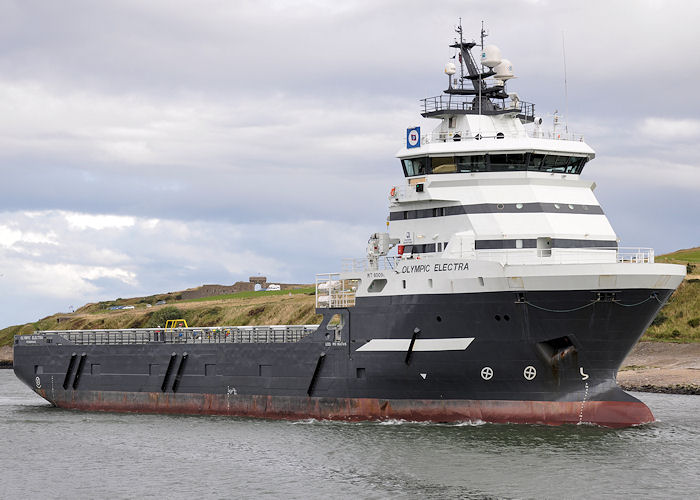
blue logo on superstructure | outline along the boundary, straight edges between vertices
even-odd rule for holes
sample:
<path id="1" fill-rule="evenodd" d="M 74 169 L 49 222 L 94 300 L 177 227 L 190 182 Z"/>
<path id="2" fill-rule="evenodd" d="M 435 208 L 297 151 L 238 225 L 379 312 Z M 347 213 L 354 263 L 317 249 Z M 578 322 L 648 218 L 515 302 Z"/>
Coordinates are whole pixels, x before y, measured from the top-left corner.
<path id="1" fill-rule="evenodd" d="M 415 127 L 413 128 L 408 128 L 407 131 L 406 147 L 410 149 L 411 148 L 415 148 L 420 147 L 420 127 Z"/>

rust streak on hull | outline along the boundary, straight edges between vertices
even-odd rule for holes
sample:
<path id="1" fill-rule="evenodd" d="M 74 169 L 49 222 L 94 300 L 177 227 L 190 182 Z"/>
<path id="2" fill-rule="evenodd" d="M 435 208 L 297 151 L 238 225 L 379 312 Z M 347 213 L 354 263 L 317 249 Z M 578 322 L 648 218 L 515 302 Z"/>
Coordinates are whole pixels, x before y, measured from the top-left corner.
<path id="1" fill-rule="evenodd" d="M 623 427 L 653 422 L 654 418 L 648 407 L 640 402 L 604 401 L 587 401 L 582 412 L 581 402 L 485 400 L 421 400 L 357 398 L 290 397 L 284 396 L 200 394 L 174 394 L 110 391 L 82 391 L 66 393 L 65 398 L 50 402 L 61 408 L 99 411 L 218 415 L 294 420 L 307 418 L 355 421 L 397 419 L 411 421 L 453 422 L 466 421 L 481 421 L 495 423 L 523 423 L 552 425 L 590 423 L 608 427 Z"/>

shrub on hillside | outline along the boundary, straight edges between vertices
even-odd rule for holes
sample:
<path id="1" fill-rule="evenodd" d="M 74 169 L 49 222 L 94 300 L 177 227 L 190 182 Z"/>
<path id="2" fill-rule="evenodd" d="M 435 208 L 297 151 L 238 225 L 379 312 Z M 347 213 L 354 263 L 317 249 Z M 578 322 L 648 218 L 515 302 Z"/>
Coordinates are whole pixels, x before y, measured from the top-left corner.
<path id="1" fill-rule="evenodd" d="M 171 320 L 185 318 L 183 311 L 173 306 L 167 306 L 150 314 L 145 327 L 152 328 L 159 327 L 164 327 L 167 320 Z"/>
<path id="2" fill-rule="evenodd" d="M 664 323 L 668 318 L 663 313 L 659 313 L 654 319 L 651 324 L 653 326 L 658 326 Z"/>

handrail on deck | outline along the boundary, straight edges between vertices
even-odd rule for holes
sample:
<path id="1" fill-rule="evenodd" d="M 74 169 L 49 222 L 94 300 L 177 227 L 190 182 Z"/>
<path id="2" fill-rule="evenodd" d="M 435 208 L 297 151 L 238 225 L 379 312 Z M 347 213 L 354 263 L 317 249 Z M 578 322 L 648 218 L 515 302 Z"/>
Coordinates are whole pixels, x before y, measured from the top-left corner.
<path id="1" fill-rule="evenodd" d="M 61 344 L 62 339 L 73 344 L 98 345 L 114 345 L 160 343 L 199 343 L 203 344 L 216 343 L 278 343 L 297 342 L 317 329 L 319 325 L 270 325 L 268 326 L 235 326 L 172 328 L 167 330 L 162 328 L 119 329 L 83 330 L 47 330 L 34 332 L 33 336 L 42 336 L 56 344 Z"/>

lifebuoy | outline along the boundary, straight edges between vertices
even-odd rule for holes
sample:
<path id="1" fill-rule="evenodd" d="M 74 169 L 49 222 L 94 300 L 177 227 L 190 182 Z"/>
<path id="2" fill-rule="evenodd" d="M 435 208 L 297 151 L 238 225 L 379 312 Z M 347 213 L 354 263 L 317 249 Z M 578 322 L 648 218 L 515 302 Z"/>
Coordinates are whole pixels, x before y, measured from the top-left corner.
<path id="1" fill-rule="evenodd" d="M 394 197 L 396 194 L 396 187 L 392 187 L 392 188 L 390 192 L 390 196 Z"/>

